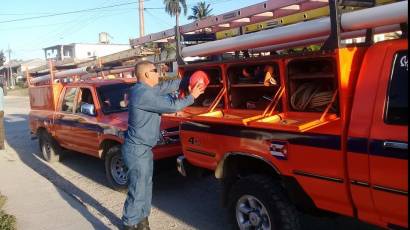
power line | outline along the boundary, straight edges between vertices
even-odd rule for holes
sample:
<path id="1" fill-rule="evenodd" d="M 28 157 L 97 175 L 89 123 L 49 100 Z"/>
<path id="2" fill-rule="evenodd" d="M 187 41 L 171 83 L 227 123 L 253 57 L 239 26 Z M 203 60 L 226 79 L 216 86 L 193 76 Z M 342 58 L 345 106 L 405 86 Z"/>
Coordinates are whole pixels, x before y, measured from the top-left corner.
<path id="1" fill-rule="evenodd" d="M 36 19 L 52 17 L 64 15 L 80 13 L 85 12 L 94 11 L 104 9 L 117 7 L 121 6 L 128 5 L 136 4 L 136 2 L 127 2 L 125 3 L 117 4 L 101 7 L 91 8 L 80 10 L 64 12 L 51 14 L 37 16 L 31 17 L 22 18 L 14 19 L 10 20 L 0 21 L 0 23 L 7 23 L 20 21 L 24 21 Z M 143 0 L 146 1 L 150 1 L 148 0 Z"/>
<path id="2" fill-rule="evenodd" d="M 205 3 L 209 4 L 213 4 L 215 5 L 228 2 L 232 1 L 234 0 L 218 0 L 216 1 L 210 1 Z M 148 7 L 144 8 L 144 10 L 161 10 L 166 8 L 164 7 Z M 187 4 L 187 8 L 192 7 L 198 5 L 196 4 L 202 1 L 198 1 L 197 3 L 191 4 Z"/>
<path id="3" fill-rule="evenodd" d="M 149 11 L 147 10 L 145 10 L 151 17 L 158 21 L 160 21 L 165 24 L 171 27 L 175 25 L 171 24 L 170 23 L 170 22 L 159 17 L 158 17 Z"/>
<path id="4" fill-rule="evenodd" d="M 104 15 L 98 15 L 97 16 L 98 12 L 93 12 L 92 14 L 88 15 L 82 15 L 71 21 L 71 23 L 68 23 L 61 27 L 56 30 L 52 31 L 48 33 L 33 39 L 31 39 L 32 42 L 23 47 L 19 48 L 21 49 L 29 46 L 32 47 L 34 42 L 37 46 L 41 46 L 44 44 L 54 42 L 60 40 L 62 36 L 69 33 L 75 29 L 76 27 L 80 27 L 84 25 L 89 21 L 91 20 L 95 20 L 95 17 L 99 16 L 101 17 Z M 103 8 L 110 0 L 106 0 L 101 4 Z M 42 42 L 37 42 L 40 41 Z"/>

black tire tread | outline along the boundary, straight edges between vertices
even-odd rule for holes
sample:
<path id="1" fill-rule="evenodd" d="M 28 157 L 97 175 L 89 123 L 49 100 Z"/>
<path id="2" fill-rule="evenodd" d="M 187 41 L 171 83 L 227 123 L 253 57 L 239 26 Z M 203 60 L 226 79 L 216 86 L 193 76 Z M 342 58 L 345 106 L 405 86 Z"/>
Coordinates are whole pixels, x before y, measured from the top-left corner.
<path id="1" fill-rule="evenodd" d="M 232 223 L 235 229 L 238 229 L 236 221 L 235 210 L 236 203 L 239 198 L 246 193 L 251 193 L 263 202 L 265 203 L 265 207 L 270 210 L 270 217 L 277 225 L 278 223 L 277 229 L 286 230 L 300 230 L 301 228 L 298 211 L 294 205 L 289 200 L 286 196 L 284 190 L 280 185 L 280 184 L 268 176 L 255 174 L 242 178 L 234 184 L 230 191 L 229 209 Z"/>
<path id="2" fill-rule="evenodd" d="M 39 134 L 39 141 L 40 149 L 42 156 L 44 160 L 50 163 L 54 163 L 60 161 L 61 159 L 60 155 L 61 157 L 62 150 L 60 146 L 52 137 L 47 131 L 42 130 Z M 42 148 L 44 141 L 46 141 L 50 143 L 52 150 L 50 157 L 50 158 L 45 157 Z"/>
<path id="3" fill-rule="evenodd" d="M 110 147 L 106 150 L 105 159 L 105 171 L 107 180 L 109 185 L 113 190 L 121 192 L 126 192 L 128 187 L 117 184 L 114 180 L 111 174 L 111 168 L 110 170 L 111 164 L 111 159 L 114 155 L 119 154 L 121 154 L 121 145 L 115 145 Z"/>

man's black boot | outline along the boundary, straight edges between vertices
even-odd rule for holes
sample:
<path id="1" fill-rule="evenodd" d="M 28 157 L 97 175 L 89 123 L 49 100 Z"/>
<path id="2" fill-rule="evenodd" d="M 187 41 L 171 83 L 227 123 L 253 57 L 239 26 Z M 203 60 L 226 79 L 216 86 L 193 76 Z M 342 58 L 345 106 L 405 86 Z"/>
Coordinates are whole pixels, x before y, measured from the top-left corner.
<path id="1" fill-rule="evenodd" d="M 150 230 L 149 224 L 148 217 L 144 218 L 139 224 L 138 222 L 137 229 L 138 230 Z"/>
<path id="2" fill-rule="evenodd" d="M 122 229 L 125 230 L 138 230 L 138 225 L 128 226 L 129 225 L 124 225 Z"/>

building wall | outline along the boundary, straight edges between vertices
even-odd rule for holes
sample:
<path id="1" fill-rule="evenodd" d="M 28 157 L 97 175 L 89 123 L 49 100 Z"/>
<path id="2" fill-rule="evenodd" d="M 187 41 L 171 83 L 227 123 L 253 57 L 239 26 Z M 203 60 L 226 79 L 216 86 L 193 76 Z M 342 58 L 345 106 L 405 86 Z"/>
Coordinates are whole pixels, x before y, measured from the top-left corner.
<path id="1" fill-rule="evenodd" d="M 87 59 L 95 56 L 98 57 L 104 56 L 119 52 L 124 50 L 131 49 L 130 45 L 121 45 L 107 44 L 109 45 L 101 44 L 75 44 L 75 49 L 74 53 L 75 55 L 75 59 L 79 60 L 83 59 Z"/>

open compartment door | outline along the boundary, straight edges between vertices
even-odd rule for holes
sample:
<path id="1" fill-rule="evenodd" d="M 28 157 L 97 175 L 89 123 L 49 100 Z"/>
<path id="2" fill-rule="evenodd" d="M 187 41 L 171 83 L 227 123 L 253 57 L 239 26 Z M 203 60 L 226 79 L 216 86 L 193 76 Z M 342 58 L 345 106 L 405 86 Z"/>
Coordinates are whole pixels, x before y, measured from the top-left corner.
<path id="1" fill-rule="evenodd" d="M 208 75 L 210 82 L 205 91 L 204 94 L 199 97 L 195 100 L 194 104 L 176 113 L 168 114 L 163 114 L 164 119 L 179 121 L 179 122 L 191 119 L 194 116 L 205 114 L 216 111 L 223 108 L 225 105 L 224 97 L 226 92 L 226 88 L 224 87 L 222 75 L 223 75 L 222 71 L 220 66 L 216 65 L 217 66 L 193 66 L 188 69 L 183 69 L 181 70 L 183 77 L 180 88 L 178 91 L 178 97 L 189 94 L 188 86 L 189 80 L 193 73 L 198 70 L 202 70 Z"/>
<path id="2" fill-rule="evenodd" d="M 287 74 L 285 82 L 286 91 L 285 100 L 288 106 L 283 112 L 273 113 L 273 109 L 262 116 L 251 118 L 247 125 L 263 128 L 272 128 L 280 130 L 295 132 L 305 132 L 335 120 L 339 119 L 339 106 L 338 97 L 339 93 L 337 65 L 333 56 L 326 57 L 302 58 L 287 61 Z"/>
<path id="3" fill-rule="evenodd" d="M 213 110 L 203 114 L 198 115 L 193 119 L 201 121 L 204 120 L 220 123 L 242 125 L 247 125 L 250 121 L 258 119 L 274 113 L 281 104 L 281 98 L 285 89 L 280 84 L 280 72 L 279 63 L 275 61 L 269 61 L 265 60 L 252 63 L 244 62 L 228 64 L 226 69 L 227 83 L 227 87 L 226 91 L 228 104 L 225 109 Z"/>

